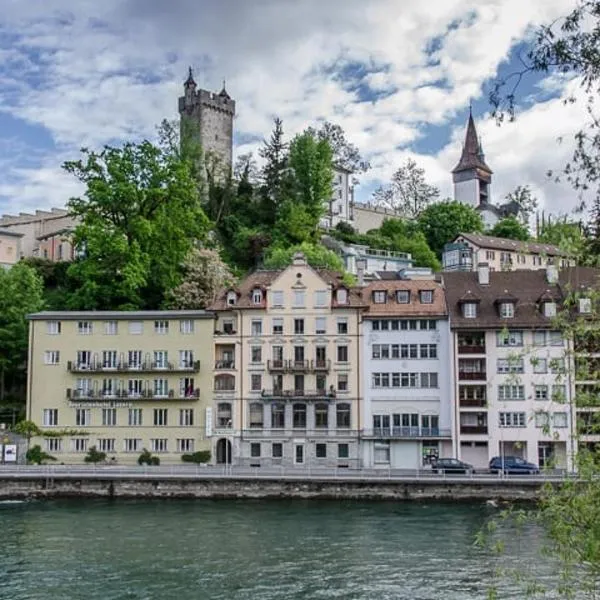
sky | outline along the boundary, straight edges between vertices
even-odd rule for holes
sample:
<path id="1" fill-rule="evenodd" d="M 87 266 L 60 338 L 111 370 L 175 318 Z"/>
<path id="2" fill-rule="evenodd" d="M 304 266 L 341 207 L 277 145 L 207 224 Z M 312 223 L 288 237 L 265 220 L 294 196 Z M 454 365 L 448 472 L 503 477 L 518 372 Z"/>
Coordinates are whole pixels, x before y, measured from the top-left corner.
<path id="1" fill-rule="evenodd" d="M 271 131 L 274 116 L 282 118 L 287 137 L 325 120 L 339 124 L 373 166 L 360 180 L 355 199 L 368 202 L 373 189 L 389 181 L 394 171 L 410 157 L 425 169 L 428 182 L 439 187 L 443 198 L 452 196 L 451 170 L 459 160 L 470 102 L 489 166 L 493 169 L 492 200 L 498 203 L 519 185 L 529 185 L 545 211 L 565 214 L 576 205 L 576 195 L 567 185 L 553 182 L 546 173 L 565 164 L 572 151 L 572 135 L 583 123 L 583 105 L 563 105 L 563 97 L 578 90 L 575 82 L 551 76 L 526 81 L 521 88 L 516 122 L 498 126 L 490 114 L 488 95 L 493 79 L 516 69 L 536 26 L 568 13 L 575 0 L 430 0 L 423 2 L 388 0 L 33 0 L 0 0 L 0 214 L 12 214 L 63 205 L 82 191 L 77 181 L 61 169 L 62 162 L 78 158 L 81 147 L 98 149 L 105 145 L 156 138 L 156 127 L 164 118 L 177 119 L 177 100 L 191 64 L 198 86 L 218 92 L 225 78 L 228 92 L 236 101 L 235 154 L 255 151 Z"/>

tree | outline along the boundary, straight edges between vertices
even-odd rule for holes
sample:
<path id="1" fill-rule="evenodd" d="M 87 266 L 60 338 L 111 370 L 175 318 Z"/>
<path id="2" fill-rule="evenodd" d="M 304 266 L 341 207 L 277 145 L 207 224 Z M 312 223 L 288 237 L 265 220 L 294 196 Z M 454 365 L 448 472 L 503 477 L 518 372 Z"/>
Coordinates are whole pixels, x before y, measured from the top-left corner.
<path id="1" fill-rule="evenodd" d="M 229 267 L 225 264 L 216 250 L 192 248 L 183 266 L 183 281 L 175 288 L 166 293 L 166 304 L 168 308 L 179 310 L 203 309 L 216 300 L 218 292 L 221 288 L 231 286 L 235 279 Z"/>
<path id="2" fill-rule="evenodd" d="M 16 424 L 14 428 L 14 432 L 24 437 L 29 441 L 33 437 L 39 437 L 44 434 L 39 427 L 34 421 L 28 420 L 23 420 Z"/>
<path id="3" fill-rule="evenodd" d="M 304 242 L 298 245 L 287 247 L 274 246 L 270 248 L 264 262 L 264 266 L 269 269 L 282 269 L 292 264 L 294 254 L 299 252 L 303 253 L 307 261 L 311 266 L 319 268 L 324 268 L 340 272 L 344 272 L 344 265 L 341 259 L 336 253 L 320 244 L 316 244 Z"/>
<path id="4" fill-rule="evenodd" d="M 563 169 L 563 174 L 576 190 L 584 192 L 593 188 L 596 199 L 600 197 L 600 120 L 597 113 L 596 103 L 600 88 L 600 5 L 600 0 L 578 0 L 573 10 L 565 17 L 540 27 L 530 43 L 526 55 L 521 57 L 522 68 L 496 81 L 490 94 L 490 102 L 497 120 L 501 123 L 506 117 L 515 120 L 518 89 L 523 80 L 534 74 L 557 75 L 566 80 L 578 81 L 588 116 L 587 121 L 583 127 L 573 133 L 575 148 L 572 158 Z M 578 102 L 574 93 L 566 99 L 567 103 Z"/>
<path id="5" fill-rule="evenodd" d="M 49 461 L 56 461 L 55 457 L 43 451 L 40 445 L 36 445 L 26 451 L 26 459 L 29 464 L 41 465 Z"/>
<path id="6" fill-rule="evenodd" d="M 28 340 L 29 342 L 27 315 L 42 310 L 43 306 L 43 283 L 41 278 L 33 268 L 23 263 L 18 263 L 8 270 L 0 269 L 0 402 L 4 401 L 8 384 L 14 387 L 24 384 L 27 358 Z"/>
<path id="7" fill-rule="evenodd" d="M 487 233 L 492 236 L 509 239 L 525 241 L 529 240 L 530 237 L 528 228 L 515 216 L 509 216 L 497 222 Z"/>
<path id="8" fill-rule="evenodd" d="M 105 461 L 107 456 L 105 452 L 98 451 L 95 445 L 89 448 L 88 452 L 84 458 L 84 462 L 87 463 L 97 464 Z"/>
<path id="9" fill-rule="evenodd" d="M 145 447 L 137 460 L 139 466 L 145 465 L 152 466 L 156 466 L 160 465 L 160 458 L 151 454 Z"/>
<path id="10" fill-rule="evenodd" d="M 181 279 L 181 265 L 194 243 L 206 236 L 209 222 L 201 206 L 197 183 L 188 162 L 145 141 L 139 144 L 126 144 L 121 148 L 106 147 L 99 153 L 83 150 L 84 160 L 66 162 L 63 167 L 86 186 L 85 196 L 71 199 L 68 206 L 72 214 L 81 220 L 74 233 L 75 244 L 85 250 L 85 256 L 70 265 L 69 275 L 78 288 L 70 300 L 70 308 L 92 310 L 158 308 L 162 303 L 165 292 L 177 286 Z"/>
<path id="11" fill-rule="evenodd" d="M 538 201 L 528 185 L 519 186 L 505 196 L 505 198 L 508 203 L 513 202 L 520 206 L 520 216 L 524 224 L 528 223 L 530 218 L 533 214 L 538 205 Z"/>
<path id="12" fill-rule="evenodd" d="M 577 264 L 585 264 L 589 258 L 586 254 L 586 247 L 587 241 L 581 227 L 580 223 L 572 221 L 565 217 L 544 224 L 538 237 L 538 242 L 556 245 L 562 250 L 566 252 L 576 260 Z"/>
<path id="13" fill-rule="evenodd" d="M 288 146 L 284 141 L 284 136 L 282 120 L 277 117 L 274 121 L 274 126 L 269 141 L 264 140 L 263 145 L 259 151 L 259 155 L 265 162 L 261 172 L 262 187 L 261 185 L 262 213 L 266 222 L 274 223 L 278 208 L 283 202 L 285 190 L 285 178 L 287 170 Z"/>
<path id="14" fill-rule="evenodd" d="M 409 219 L 416 219 L 428 205 L 436 201 L 439 196 L 439 190 L 426 182 L 424 169 L 418 167 L 416 162 L 409 158 L 403 166 L 399 167 L 392 177 L 391 185 L 386 188 L 382 187 L 375 191 L 373 197 L 375 203 L 387 206 L 398 213 L 401 217 Z"/>
<path id="15" fill-rule="evenodd" d="M 451 242 L 461 233 L 475 233 L 482 232 L 484 227 L 481 217 L 475 209 L 465 204 L 455 201 L 447 201 L 429 205 L 419 216 L 418 223 L 419 228 L 423 233 L 431 250 L 440 258 L 445 244 Z"/>

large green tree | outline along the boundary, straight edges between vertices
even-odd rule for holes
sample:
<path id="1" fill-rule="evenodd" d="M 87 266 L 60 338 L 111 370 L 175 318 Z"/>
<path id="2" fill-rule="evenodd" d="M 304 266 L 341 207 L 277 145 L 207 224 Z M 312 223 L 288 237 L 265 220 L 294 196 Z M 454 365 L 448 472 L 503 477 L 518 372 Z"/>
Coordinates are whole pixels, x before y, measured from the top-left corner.
<path id="1" fill-rule="evenodd" d="M 271 269 L 277 269 L 284 268 L 291 264 L 295 253 L 300 252 L 304 254 L 308 263 L 312 266 L 330 269 L 335 271 L 344 272 L 344 266 L 342 260 L 336 253 L 322 245 L 308 242 L 303 243 L 285 248 L 274 246 L 270 248 L 264 262 L 265 267 Z"/>
<path id="2" fill-rule="evenodd" d="M 513 216 L 510 216 L 498 221 L 487 233 L 492 236 L 509 239 L 525 241 L 529 240 L 530 235 L 527 226 L 522 223 L 519 219 Z"/>
<path id="3" fill-rule="evenodd" d="M 444 245 L 452 241 L 461 233 L 471 233 L 482 232 L 484 227 L 481 217 L 477 211 L 468 205 L 455 201 L 448 201 L 432 204 L 422 211 L 418 219 L 418 226 L 423 233 L 431 250 L 439 257 L 441 257 Z"/>
<path id="4" fill-rule="evenodd" d="M 198 185 L 191 170 L 189 161 L 145 141 L 139 144 L 125 144 L 122 148 L 106 147 L 99 153 L 83 150 L 83 160 L 65 162 L 64 168 L 86 186 L 84 196 L 70 199 L 68 206 L 72 214 L 79 218 L 80 224 L 75 230 L 74 241 L 84 252 L 84 256 L 70 265 L 69 274 L 79 287 L 70 299 L 70 308 L 89 309 L 129 309 L 156 308 L 161 305 L 166 291 L 178 286 L 181 279 L 181 265 L 194 243 L 205 238 L 210 224 L 202 208 Z"/>
<path id="5" fill-rule="evenodd" d="M 43 298 L 43 281 L 34 268 L 23 263 L 19 263 L 8 270 L 0 269 L 0 403 L 5 400 L 7 388 L 18 389 L 24 384 L 26 371 L 28 340 L 28 323 L 25 315 L 40 311 L 44 307 Z"/>
<path id="6" fill-rule="evenodd" d="M 588 263 L 590 256 L 586 254 L 587 240 L 580 223 L 564 217 L 544 224 L 537 238 L 539 242 L 556 245 L 575 259 L 578 265 Z"/>

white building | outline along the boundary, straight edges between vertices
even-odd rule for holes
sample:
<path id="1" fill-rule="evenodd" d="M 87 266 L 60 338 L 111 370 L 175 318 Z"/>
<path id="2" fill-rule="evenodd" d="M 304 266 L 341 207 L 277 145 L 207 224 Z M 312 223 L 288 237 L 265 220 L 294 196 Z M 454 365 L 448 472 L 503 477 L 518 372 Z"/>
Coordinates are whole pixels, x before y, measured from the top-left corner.
<path id="1" fill-rule="evenodd" d="M 333 228 L 340 222 L 351 223 L 353 217 L 352 212 L 353 196 L 354 192 L 352 182 L 352 172 L 339 165 L 334 165 L 333 170 L 333 192 L 331 200 L 327 203 L 325 215 L 321 218 L 321 226 L 326 229 Z"/>
<path id="2" fill-rule="evenodd" d="M 361 432 L 361 449 L 364 466 L 368 468 L 400 468 L 415 469 L 428 465 L 433 457 L 451 457 L 456 455 L 452 443 L 452 398 L 450 337 L 446 303 L 442 286 L 432 276 L 428 279 L 384 281 L 375 281 L 363 290 L 363 300 L 367 306 L 363 319 L 363 325 L 361 378 L 363 383 L 363 428 Z"/>

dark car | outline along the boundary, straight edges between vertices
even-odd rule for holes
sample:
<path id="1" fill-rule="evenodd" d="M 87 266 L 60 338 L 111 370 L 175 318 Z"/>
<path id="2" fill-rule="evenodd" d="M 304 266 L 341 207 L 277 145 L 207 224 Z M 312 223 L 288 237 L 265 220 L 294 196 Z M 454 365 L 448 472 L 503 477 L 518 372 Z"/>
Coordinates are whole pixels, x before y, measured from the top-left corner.
<path id="1" fill-rule="evenodd" d="M 509 456 L 502 457 L 495 457 L 490 461 L 489 466 L 491 472 L 494 473 L 502 472 L 506 474 L 524 474 L 537 475 L 540 471 L 538 466 L 532 463 L 530 463 L 519 457 Z"/>
<path id="2" fill-rule="evenodd" d="M 467 463 L 461 461 L 455 458 L 440 458 L 432 463 L 432 471 L 439 473 L 458 473 L 465 474 L 473 472 L 473 466 Z"/>

